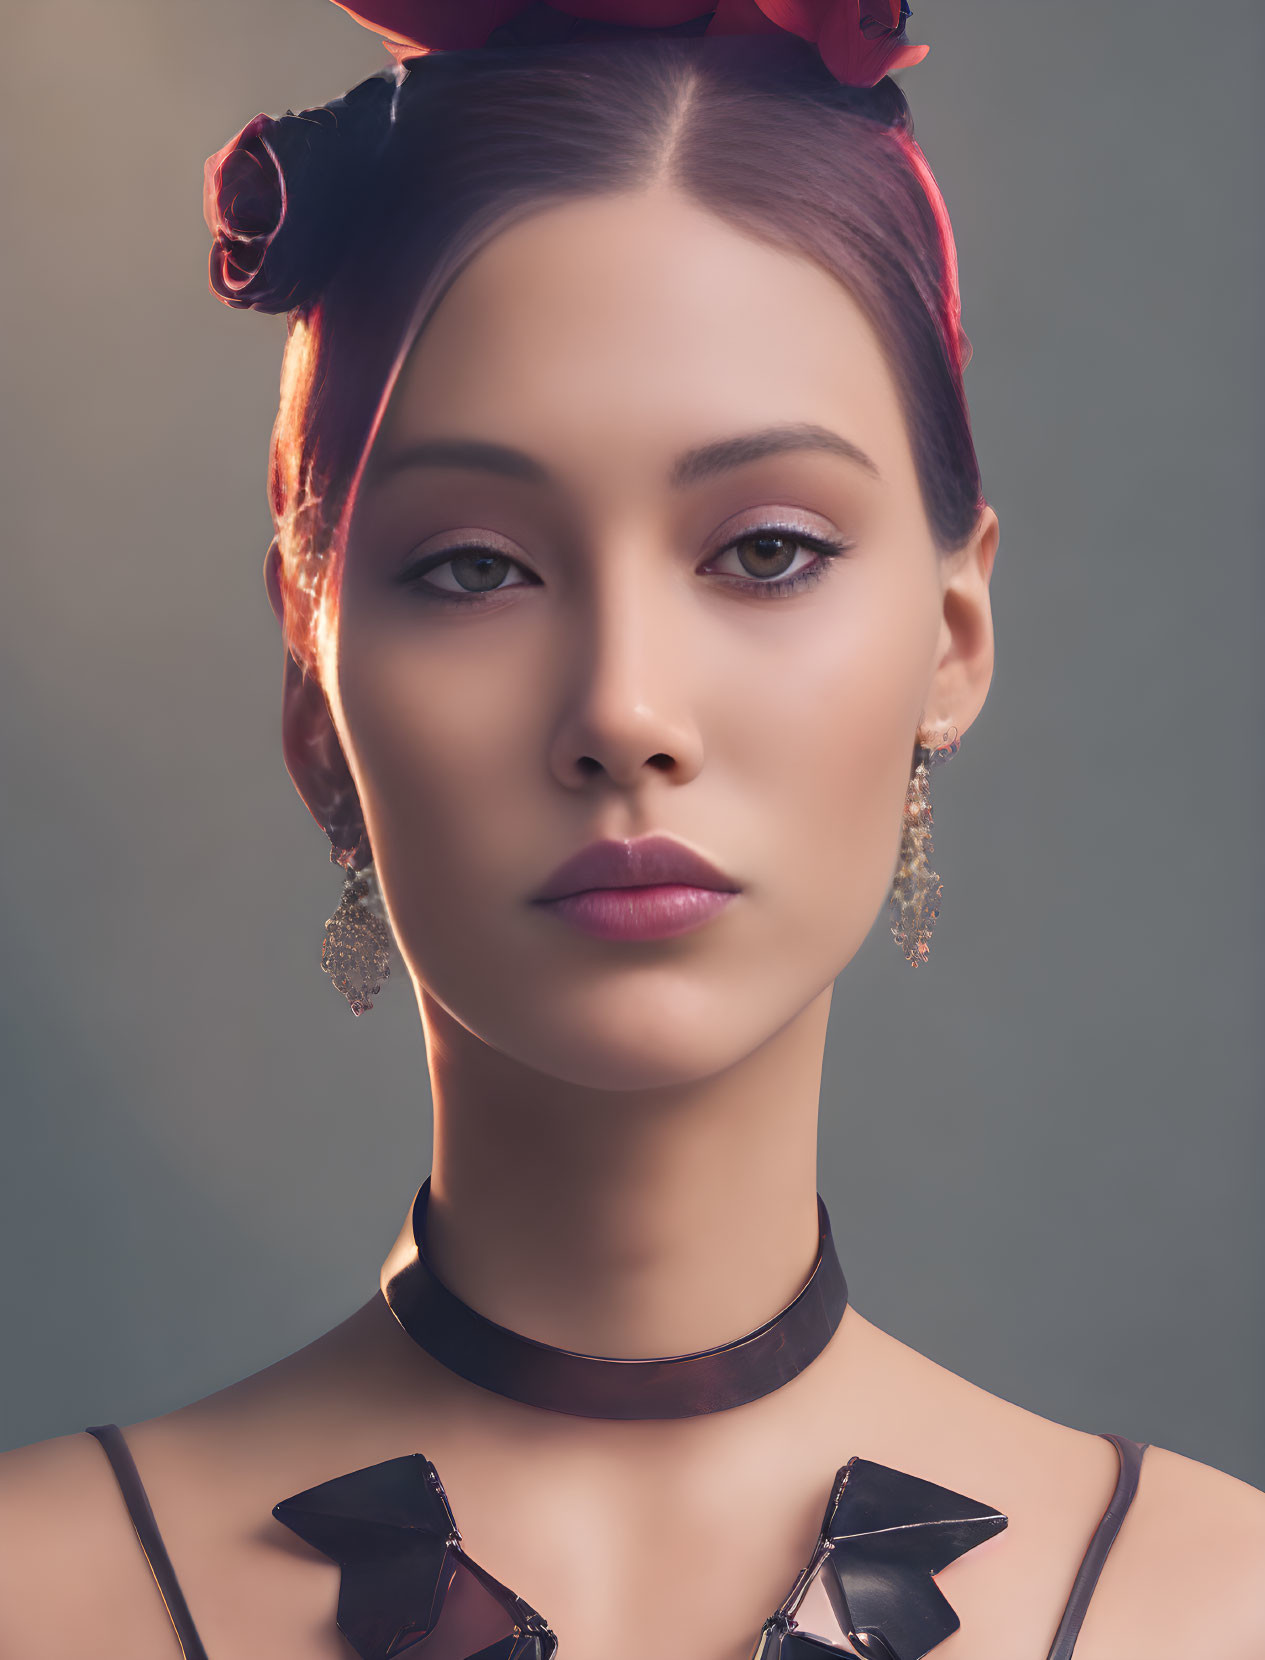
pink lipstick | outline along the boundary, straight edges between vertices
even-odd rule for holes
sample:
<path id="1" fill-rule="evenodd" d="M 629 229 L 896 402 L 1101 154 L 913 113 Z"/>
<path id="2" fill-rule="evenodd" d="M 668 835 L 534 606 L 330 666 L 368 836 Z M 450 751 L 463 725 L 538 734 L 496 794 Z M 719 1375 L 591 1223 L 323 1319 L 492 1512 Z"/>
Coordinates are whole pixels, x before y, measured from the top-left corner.
<path id="1" fill-rule="evenodd" d="M 557 868 L 533 897 L 533 902 L 553 912 L 574 927 L 594 937 L 616 940 L 656 940 L 691 931 L 723 909 L 740 889 L 740 885 L 692 849 L 664 834 L 654 834 L 631 840 L 606 840 L 590 844 Z"/>

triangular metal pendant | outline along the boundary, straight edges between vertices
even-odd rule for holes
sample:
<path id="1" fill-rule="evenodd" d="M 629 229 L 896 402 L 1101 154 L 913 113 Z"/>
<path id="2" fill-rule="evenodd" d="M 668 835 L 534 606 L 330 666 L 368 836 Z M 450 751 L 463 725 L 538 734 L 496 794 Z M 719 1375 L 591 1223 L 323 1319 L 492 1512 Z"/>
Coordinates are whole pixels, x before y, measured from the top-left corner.
<path id="1" fill-rule="evenodd" d="M 467 1556 L 436 1468 L 419 1453 L 385 1461 L 299 1493 L 274 1507 L 274 1517 L 342 1567 L 336 1624 L 361 1660 L 394 1660 L 406 1656 L 424 1660 L 429 1638 L 436 1638 L 432 1649 L 458 1660 L 550 1660 L 558 1645 L 541 1616 Z"/>
<path id="2" fill-rule="evenodd" d="M 922 1478 L 855 1456 L 836 1476 L 815 1554 L 778 1612 L 767 1623 L 755 1660 L 817 1660 L 818 1656 L 845 1654 L 844 1639 L 869 1660 L 918 1660 L 960 1627 L 960 1620 L 931 1577 L 951 1562 L 1006 1527 L 1008 1518 L 994 1509 Z"/>

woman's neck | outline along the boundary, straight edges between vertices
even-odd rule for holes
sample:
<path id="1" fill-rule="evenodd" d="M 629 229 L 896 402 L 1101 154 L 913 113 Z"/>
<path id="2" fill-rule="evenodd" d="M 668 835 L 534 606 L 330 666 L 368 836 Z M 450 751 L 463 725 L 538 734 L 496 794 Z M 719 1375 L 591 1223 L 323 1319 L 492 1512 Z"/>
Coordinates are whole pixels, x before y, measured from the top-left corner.
<path id="1" fill-rule="evenodd" d="M 766 1321 L 797 1294 L 811 1267 L 818 1243 L 816 1192 L 817 1113 L 830 991 L 728 1072 L 693 1083 L 644 1091 L 602 1090 L 561 1083 L 493 1051 L 421 994 L 436 1118 L 427 1254 L 439 1277 L 482 1315 L 538 1341 L 585 1353 L 628 1358 L 686 1353 L 733 1339 Z"/>

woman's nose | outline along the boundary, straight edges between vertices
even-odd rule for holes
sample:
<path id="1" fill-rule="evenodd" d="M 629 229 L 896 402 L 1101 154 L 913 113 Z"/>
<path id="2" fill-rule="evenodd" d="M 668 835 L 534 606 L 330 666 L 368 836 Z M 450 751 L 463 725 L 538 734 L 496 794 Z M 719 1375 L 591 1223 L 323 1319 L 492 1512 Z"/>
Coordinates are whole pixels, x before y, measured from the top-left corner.
<path id="1" fill-rule="evenodd" d="M 556 722 L 551 740 L 551 769 L 567 788 L 582 788 L 601 776 L 620 789 L 632 789 L 653 771 L 681 784 L 697 775 L 703 759 L 688 629 L 688 608 L 680 603 L 679 576 L 647 572 L 645 555 L 606 575 L 582 598 L 577 597 L 559 649 Z"/>

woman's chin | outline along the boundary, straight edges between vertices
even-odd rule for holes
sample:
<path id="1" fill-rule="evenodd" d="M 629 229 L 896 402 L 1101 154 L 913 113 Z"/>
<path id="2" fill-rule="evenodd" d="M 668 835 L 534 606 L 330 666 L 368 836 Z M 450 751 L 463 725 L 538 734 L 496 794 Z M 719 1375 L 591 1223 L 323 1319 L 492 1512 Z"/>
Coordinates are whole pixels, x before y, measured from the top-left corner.
<path id="1" fill-rule="evenodd" d="M 633 997 L 627 987 L 589 988 L 581 995 L 563 999 L 541 988 L 538 996 L 514 1001 L 487 996 L 474 1008 L 469 1000 L 444 999 L 418 989 L 424 1024 L 428 1026 L 426 1002 L 437 1001 L 447 1017 L 507 1061 L 579 1088 L 626 1093 L 693 1085 L 737 1065 L 799 1010 L 753 1006 L 754 1000 L 733 998 L 732 988 L 683 988 L 678 984 L 655 991 L 645 986 Z"/>

